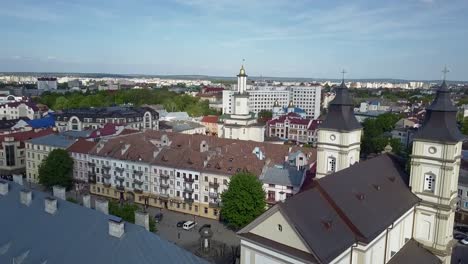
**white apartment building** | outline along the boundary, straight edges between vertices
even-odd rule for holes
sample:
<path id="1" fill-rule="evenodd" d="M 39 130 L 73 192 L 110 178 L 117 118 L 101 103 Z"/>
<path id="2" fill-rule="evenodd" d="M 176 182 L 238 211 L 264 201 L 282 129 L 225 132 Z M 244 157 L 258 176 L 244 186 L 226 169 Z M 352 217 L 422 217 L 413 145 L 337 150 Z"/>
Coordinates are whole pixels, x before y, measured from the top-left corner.
<path id="1" fill-rule="evenodd" d="M 38 78 L 37 81 L 37 88 L 40 90 L 46 91 L 53 90 L 57 90 L 57 78 L 52 78 L 44 77 L 42 78 Z"/>
<path id="2" fill-rule="evenodd" d="M 315 119 L 320 116 L 321 92 L 322 86 L 318 85 L 314 86 L 288 86 L 290 87 L 283 86 L 279 87 L 273 86 L 247 86 L 246 90 L 249 95 L 249 105 L 250 111 L 257 113 L 262 110 L 266 110 L 270 111 L 277 100 L 280 106 L 288 106 L 291 101 L 295 106 L 305 110 L 308 117 Z M 234 90 L 223 90 L 223 114 L 233 114 L 234 107 L 233 106 L 233 96 L 236 91 Z"/>

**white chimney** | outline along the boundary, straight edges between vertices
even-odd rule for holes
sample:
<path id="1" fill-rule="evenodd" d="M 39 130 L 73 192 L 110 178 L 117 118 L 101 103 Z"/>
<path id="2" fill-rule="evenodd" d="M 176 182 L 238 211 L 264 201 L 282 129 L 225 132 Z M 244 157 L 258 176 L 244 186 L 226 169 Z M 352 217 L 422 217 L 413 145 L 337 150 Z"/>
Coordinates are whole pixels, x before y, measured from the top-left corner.
<path id="1" fill-rule="evenodd" d="M 13 181 L 18 184 L 21 185 L 23 185 L 23 178 L 21 174 L 13 174 Z"/>
<path id="2" fill-rule="evenodd" d="M 32 192 L 33 191 L 24 189 L 20 191 L 20 200 L 21 204 L 28 206 L 31 204 L 32 200 Z"/>
<path id="3" fill-rule="evenodd" d="M 109 235 L 117 238 L 121 238 L 125 232 L 125 224 L 123 220 L 119 217 L 114 216 L 110 216 L 109 221 Z"/>
<path id="4" fill-rule="evenodd" d="M 8 182 L 4 181 L 0 181 L 0 195 L 4 195 L 3 196 L 8 194 L 9 190 L 9 186 Z"/>
<path id="5" fill-rule="evenodd" d="M 91 196 L 88 194 L 84 195 L 83 196 L 83 206 L 87 208 L 91 208 Z"/>
<path id="6" fill-rule="evenodd" d="M 95 202 L 95 208 L 96 210 L 101 212 L 107 215 L 109 214 L 108 207 L 108 201 L 103 199 L 96 199 Z"/>
<path id="7" fill-rule="evenodd" d="M 148 232 L 149 230 L 149 216 L 148 212 L 138 211 L 139 210 L 135 211 L 135 224 L 141 226 L 143 226 Z"/>
<path id="8" fill-rule="evenodd" d="M 54 186 L 53 187 L 53 196 L 63 200 L 66 200 L 66 191 L 65 187 L 60 186 L 56 185 Z"/>
<path id="9" fill-rule="evenodd" d="M 45 200 L 45 211 L 50 214 L 55 214 L 57 210 L 57 199 L 54 197 L 46 197 Z"/>

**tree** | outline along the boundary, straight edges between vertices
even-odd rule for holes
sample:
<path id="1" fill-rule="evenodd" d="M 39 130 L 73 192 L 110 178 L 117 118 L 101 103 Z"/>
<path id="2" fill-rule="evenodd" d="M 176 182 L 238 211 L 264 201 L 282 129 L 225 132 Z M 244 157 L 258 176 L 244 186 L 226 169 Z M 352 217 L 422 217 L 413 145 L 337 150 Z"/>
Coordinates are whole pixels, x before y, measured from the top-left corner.
<path id="1" fill-rule="evenodd" d="M 468 117 L 467 117 L 463 118 L 463 119 L 461 131 L 464 135 L 468 135 Z"/>
<path id="2" fill-rule="evenodd" d="M 65 109 L 68 108 L 68 99 L 66 97 L 62 96 L 57 98 L 56 99 L 54 105 L 54 109 L 59 110 Z"/>
<path id="3" fill-rule="evenodd" d="M 258 114 L 258 118 L 262 120 L 267 120 L 272 118 L 272 111 L 266 110 L 261 110 Z"/>
<path id="4" fill-rule="evenodd" d="M 48 188 L 50 188 L 55 185 L 63 186 L 69 189 L 72 187 L 72 181 L 73 159 L 69 155 L 67 151 L 62 149 L 56 149 L 51 151 L 47 157 L 43 160 L 39 167 L 39 183 Z"/>
<path id="5" fill-rule="evenodd" d="M 241 172 L 234 175 L 231 179 L 228 190 L 222 193 L 222 201 L 221 214 L 223 218 L 227 223 L 228 226 L 235 229 L 241 228 L 251 222 L 265 211 L 266 204 L 265 201 L 265 193 L 263 189 L 262 184 L 257 178 L 256 176 L 250 173 Z"/>
<path id="6" fill-rule="evenodd" d="M 109 213 L 116 216 L 120 217 L 124 220 L 131 223 L 135 223 L 135 213 L 139 208 L 137 205 L 133 204 L 122 204 L 122 205 L 117 202 L 113 201 L 109 201 Z M 157 232 L 156 225 L 154 218 L 150 217 L 149 218 L 149 231 L 152 232 Z"/>

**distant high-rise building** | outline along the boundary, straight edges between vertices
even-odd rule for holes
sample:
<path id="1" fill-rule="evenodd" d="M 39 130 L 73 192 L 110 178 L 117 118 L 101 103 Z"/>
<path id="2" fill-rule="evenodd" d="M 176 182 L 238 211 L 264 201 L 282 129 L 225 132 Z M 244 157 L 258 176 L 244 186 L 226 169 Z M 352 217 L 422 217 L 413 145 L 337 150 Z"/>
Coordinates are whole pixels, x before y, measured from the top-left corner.
<path id="1" fill-rule="evenodd" d="M 37 79 L 37 88 L 40 90 L 48 91 L 51 90 L 57 90 L 57 78 L 46 77 L 42 77 Z"/>

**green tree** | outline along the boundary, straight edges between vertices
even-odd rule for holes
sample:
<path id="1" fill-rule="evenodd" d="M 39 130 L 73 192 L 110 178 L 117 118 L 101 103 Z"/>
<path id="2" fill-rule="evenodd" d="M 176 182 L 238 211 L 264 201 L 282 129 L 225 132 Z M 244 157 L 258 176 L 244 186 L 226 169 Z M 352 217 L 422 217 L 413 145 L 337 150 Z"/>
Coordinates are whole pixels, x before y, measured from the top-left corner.
<path id="1" fill-rule="evenodd" d="M 363 123 L 363 134 L 361 146 L 362 146 L 362 154 L 367 155 L 373 153 L 380 153 L 385 147 L 389 143 L 390 137 L 385 133 L 392 131 L 396 123 L 402 117 L 399 114 L 387 113 L 381 115 L 374 119 L 368 118 Z M 390 144 L 397 146 L 395 142 Z M 397 153 L 395 150 L 397 147 L 392 152 Z M 401 151 L 401 147 L 397 149 Z"/>
<path id="2" fill-rule="evenodd" d="M 73 159 L 69 155 L 67 151 L 62 149 L 56 149 L 51 151 L 47 157 L 43 160 L 39 167 L 39 183 L 48 188 L 50 188 L 55 185 L 59 185 L 65 187 L 69 190 L 72 186 L 72 181 Z"/>
<path id="3" fill-rule="evenodd" d="M 246 173 L 242 172 L 234 175 L 231 179 L 228 190 L 222 193 L 222 201 L 221 214 L 223 218 L 227 223 L 229 227 L 236 229 L 242 228 L 264 212 L 266 207 L 265 198 L 265 194 L 261 183 L 256 176 L 250 173 Z"/>
<path id="4" fill-rule="evenodd" d="M 271 119 L 272 117 L 272 111 L 266 110 L 261 110 L 258 114 L 258 118 L 262 120 L 264 120 Z"/>
<path id="5" fill-rule="evenodd" d="M 116 216 L 120 217 L 124 220 L 130 223 L 135 223 L 135 212 L 140 209 L 139 208 L 136 204 L 121 204 L 115 201 L 110 201 L 109 204 L 109 213 Z M 149 226 L 150 232 L 154 232 L 157 231 L 156 226 L 155 220 L 151 217 L 149 217 Z"/>
<path id="6" fill-rule="evenodd" d="M 463 118 L 462 127 L 461 126 L 461 131 L 464 135 L 468 135 L 468 117 L 464 117 L 466 118 Z"/>
<path id="7" fill-rule="evenodd" d="M 68 108 L 68 99 L 66 97 L 62 96 L 57 98 L 56 99 L 53 108 L 57 110 L 60 110 Z"/>

